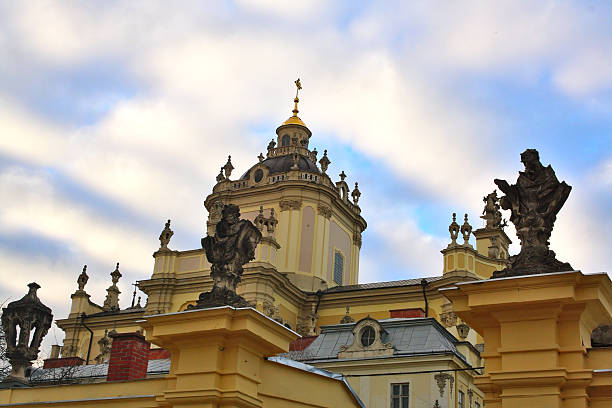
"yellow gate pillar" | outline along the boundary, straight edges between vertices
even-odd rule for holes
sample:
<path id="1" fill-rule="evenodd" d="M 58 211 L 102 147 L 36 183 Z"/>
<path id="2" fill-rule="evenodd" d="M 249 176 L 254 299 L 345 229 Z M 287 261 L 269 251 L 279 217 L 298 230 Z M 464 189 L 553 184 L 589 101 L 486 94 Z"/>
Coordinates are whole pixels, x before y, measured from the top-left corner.
<path id="1" fill-rule="evenodd" d="M 298 338 L 297 334 L 251 308 L 236 309 L 226 306 L 217 308 L 180 312 L 148 317 L 142 325 L 146 330 L 146 338 L 153 343 L 171 351 L 171 365 L 168 379 L 168 389 L 156 400 L 160 406 L 191 408 L 199 407 L 250 408 L 262 407 L 263 403 L 257 391 L 262 380 L 262 367 L 265 357 L 288 351 L 290 342 Z"/>
<path id="2" fill-rule="evenodd" d="M 442 291 L 453 303 L 453 311 L 484 337 L 485 347 L 483 354 L 485 373 L 474 382 L 485 394 L 485 403 L 488 408 L 587 408 L 589 401 L 588 388 L 593 379 L 593 373 L 586 361 L 592 330 L 599 325 L 612 323 L 612 284 L 607 274 L 585 275 L 577 271 L 461 283 Z"/>

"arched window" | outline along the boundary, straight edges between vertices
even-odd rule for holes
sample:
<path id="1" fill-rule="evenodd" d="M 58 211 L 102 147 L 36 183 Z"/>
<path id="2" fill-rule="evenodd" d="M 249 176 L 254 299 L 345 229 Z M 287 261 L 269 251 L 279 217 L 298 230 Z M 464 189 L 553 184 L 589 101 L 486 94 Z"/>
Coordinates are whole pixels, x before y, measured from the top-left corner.
<path id="1" fill-rule="evenodd" d="M 333 278 L 334 280 L 338 285 L 342 285 L 343 281 L 343 264 L 344 259 L 342 255 L 339 251 L 335 251 L 334 264 L 334 274 Z"/>
<path id="2" fill-rule="evenodd" d="M 289 146 L 290 144 L 290 136 L 287 134 L 286 134 L 282 136 L 281 142 L 281 146 Z"/>

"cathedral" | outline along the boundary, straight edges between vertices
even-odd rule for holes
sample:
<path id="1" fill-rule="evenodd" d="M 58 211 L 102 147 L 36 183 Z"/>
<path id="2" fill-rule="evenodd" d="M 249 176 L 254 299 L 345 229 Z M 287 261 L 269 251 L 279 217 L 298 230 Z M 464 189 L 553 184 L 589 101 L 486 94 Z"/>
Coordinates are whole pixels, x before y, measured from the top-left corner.
<path id="1" fill-rule="evenodd" d="M 237 291 L 260 311 L 305 336 L 317 335 L 321 326 L 337 323 L 347 315 L 356 320 L 369 316 L 375 318 L 433 316 L 455 334 L 458 322 L 438 290 L 461 281 L 489 278 L 494 271 L 502 269 L 507 265 L 509 239 L 504 232 L 496 196 L 485 197 L 484 219 L 487 227 L 473 231 L 466 214 L 463 224 L 459 226 L 454 213 L 450 228 L 450 244 L 443 250 L 443 273 L 437 277 L 359 284 L 359 257 L 363 232 L 368 226 L 359 206 L 360 192 L 356 181 L 352 190 L 343 171 L 337 179 L 329 173 L 331 161 L 325 149 L 322 155 L 309 148 L 312 132 L 298 115 L 299 98 L 296 92 L 292 115 L 276 129 L 276 137 L 268 143 L 266 156 L 260 154 L 257 161 L 243 175 L 232 178 L 233 168 L 230 156 L 216 177 L 217 183 L 204 202 L 208 211 L 207 232 L 212 235 L 224 204 L 239 205 L 242 218 L 252 221 L 264 235 L 256 250 L 255 259 L 247 264 Z M 138 329 L 135 321 L 146 315 L 182 311 L 197 300 L 199 294 L 211 289 L 210 268 L 203 248 L 181 251 L 171 250 L 172 231 L 169 220 L 160 236 L 160 248 L 153 253 L 154 262 L 151 277 L 138 281 L 138 286 L 148 297 L 144 307 L 139 303 L 123 310 L 119 310 L 117 281 L 120 277 L 119 264 L 111 274 L 112 282 L 103 306 L 92 303 L 83 286 L 73 294 L 70 315 L 56 323 L 66 334 L 61 355 L 96 358 L 100 353 L 97 343 L 108 330 L 125 331 Z M 93 344 L 89 345 L 90 334 L 83 323 L 93 330 Z M 472 232 L 476 239 L 476 249 L 469 242 Z"/>
<path id="2" fill-rule="evenodd" d="M 255 251 L 255 259 L 246 264 L 236 291 L 260 312 L 302 336 L 291 349 L 295 352 L 303 350 L 322 334 L 315 346 L 330 335 L 325 328 L 371 319 L 373 333 L 401 330 L 391 320 L 401 318 L 430 318 L 425 324 L 435 338 L 449 336 L 448 350 L 458 356 L 473 355 L 477 359 L 483 340 L 454 314 L 451 303 L 439 291 L 460 282 L 488 279 L 493 273 L 507 266 L 510 240 L 505 233 L 496 193 L 486 196 L 482 218 L 487 222 L 485 227 L 473 230 L 466 215 L 458 220 L 454 213 L 449 228 L 449 245 L 442 249 L 442 274 L 434 277 L 359 284 L 359 259 L 363 232 L 368 226 L 359 206 L 360 191 L 357 182 L 348 184 L 344 170 L 336 177 L 330 173 L 331 161 L 325 149 L 322 154 L 310 147 L 311 131 L 298 115 L 299 92 L 301 85 L 298 80 L 292 115 L 278 126 L 275 137 L 267 144 L 266 152 L 242 175 L 235 177 L 230 156 L 221 168 L 214 187 L 203 203 L 208 211 L 207 234 L 213 235 L 224 205 L 233 204 L 239 207 L 242 218 L 251 221 L 261 232 L 262 238 Z M 111 274 L 111 282 L 103 305 L 92 303 L 85 287 L 88 279 L 86 268 L 77 279 L 78 289 L 71 295 L 72 305 L 69 316 L 56 322 L 65 333 L 64 345 L 53 346 L 51 358 L 77 358 L 83 364 L 102 364 L 108 361 L 112 334 L 138 332 L 141 328 L 138 322 L 146 316 L 184 311 L 196 302 L 200 293 L 208 291 L 212 288 L 211 266 L 202 247 L 182 251 L 172 250 L 172 223 L 169 219 L 159 237 L 160 246 L 153 254 L 154 261 L 151 276 L 138 282 L 138 288 L 147 295 L 146 304 L 133 301 L 131 307 L 120 309 L 117 283 L 121 276 L 119 263 Z M 461 354 L 457 342 L 470 346 Z M 477 247 L 469 243 L 473 233 Z"/>
<path id="3" fill-rule="evenodd" d="M 292 115 L 276 129 L 276 135 L 251 167 L 239 177 L 232 177 L 234 167 L 229 156 L 204 204 L 208 212 L 207 233 L 198 249 L 173 251 L 170 219 L 161 232 L 150 277 L 138 282 L 138 288 L 148 296 L 143 305 L 133 299 L 131 307 L 119 308 L 120 264 L 110 274 L 111 282 L 102 306 L 92 302 L 86 288 L 89 279 L 86 266 L 78 277 L 69 315 L 55 322 L 65 333 L 64 345 L 54 345 L 42 368 L 30 367 L 53 316 L 36 295 L 39 285 L 31 282 L 28 294 L 4 308 L 3 321 L 13 371 L 0 384 L 0 403 L 74 405 L 129 406 L 354 407 L 425 407 L 442 408 L 521 407 L 526 405 L 541 407 L 607 407 L 612 399 L 610 352 L 612 324 L 612 284 L 607 274 L 584 274 L 559 261 L 547 245 L 556 215 L 572 188 L 563 182 L 559 183 L 551 166 L 541 166 L 537 150 L 527 149 L 521 158 L 526 168 L 515 185 L 495 180 L 505 196 L 497 197 L 497 190 L 483 197 L 483 228 L 473 229 L 467 215 L 451 214 L 448 245 L 441 249 L 441 274 L 433 277 L 359 284 L 359 262 L 362 234 L 368 225 L 359 206 L 360 192 L 356 181 L 352 189 L 343 170 L 336 178 L 329 174 L 331 158 L 309 147 L 312 132 L 298 115 L 300 83 L 298 79 Z M 238 247 L 237 241 L 222 241 L 240 232 L 219 233 L 244 224 L 256 238 L 242 256 L 241 273 L 226 272 L 232 281 L 232 294 L 242 302 L 204 305 L 203 298 L 219 285 L 219 256 L 208 253 L 212 242 Z M 518 227 L 522 250 L 516 257 L 508 254 L 510 242 L 499 208 L 512 209 L 511 221 Z M 26 344 L 30 330 L 35 329 L 30 346 Z M 533 212 L 540 203 L 547 211 Z"/>

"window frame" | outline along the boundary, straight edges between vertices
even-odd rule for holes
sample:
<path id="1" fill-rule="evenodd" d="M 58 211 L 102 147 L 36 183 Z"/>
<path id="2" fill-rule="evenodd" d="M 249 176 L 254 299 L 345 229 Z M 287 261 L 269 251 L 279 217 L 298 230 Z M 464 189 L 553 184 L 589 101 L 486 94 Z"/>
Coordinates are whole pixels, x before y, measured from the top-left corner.
<path id="1" fill-rule="evenodd" d="M 361 330 L 359 334 L 359 340 L 362 347 L 366 348 L 370 346 L 375 342 L 377 334 L 376 335 L 377 330 L 371 325 L 365 325 Z M 368 332 L 372 332 L 372 337 L 370 342 L 366 345 L 363 340 L 363 336 Z M 370 340 L 370 336 L 368 336 L 367 340 Z"/>
<path id="2" fill-rule="evenodd" d="M 341 250 L 336 249 L 335 251 L 334 249 L 334 258 L 332 274 L 332 281 L 340 286 L 343 285 L 344 279 L 344 273 L 345 257 Z M 338 259 L 338 255 L 342 262 L 341 264 L 340 277 L 340 281 L 339 283 L 336 279 L 336 260 Z"/>
<path id="3" fill-rule="evenodd" d="M 394 408 L 394 398 L 397 398 L 399 408 L 402 408 L 402 402 L 405 401 L 407 402 L 407 407 L 410 408 L 410 398 L 411 386 L 410 382 L 403 382 L 399 383 L 390 383 L 390 408 Z M 399 395 L 394 395 L 393 390 L 394 386 L 399 386 Z M 406 394 L 403 394 L 404 385 L 408 390 Z"/>
<path id="4" fill-rule="evenodd" d="M 465 408 L 465 394 L 463 391 L 459 390 L 458 395 L 458 401 L 457 399 L 458 408 Z"/>

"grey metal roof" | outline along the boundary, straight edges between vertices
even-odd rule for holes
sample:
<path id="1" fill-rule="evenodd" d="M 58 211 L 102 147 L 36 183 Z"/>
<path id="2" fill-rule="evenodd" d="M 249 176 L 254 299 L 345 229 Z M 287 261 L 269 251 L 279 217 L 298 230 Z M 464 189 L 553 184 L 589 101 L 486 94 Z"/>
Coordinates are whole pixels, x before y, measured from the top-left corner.
<path id="1" fill-rule="evenodd" d="M 422 279 L 425 279 L 428 283 L 436 281 L 445 278 L 442 276 L 435 276 L 437 277 L 417 278 L 413 279 L 392 281 L 384 282 L 379 282 L 360 284 L 340 286 L 332 287 L 322 292 L 325 293 L 330 293 L 369 289 L 385 288 L 390 287 L 412 286 L 421 284 Z"/>
<path id="2" fill-rule="evenodd" d="M 445 353 L 452 353 L 465 360 L 464 356 L 458 352 L 456 346 L 457 340 L 433 318 L 393 318 L 378 321 L 387 333 L 383 334 L 382 341 L 392 343 L 394 350 L 393 356 L 403 356 Z M 352 331 L 356 323 L 323 326 L 321 333 L 304 351 L 304 361 L 329 360 L 338 359 L 338 354 L 341 346 L 351 346 L 354 337 Z"/>
<path id="3" fill-rule="evenodd" d="M 36 368 L 31 371 L 30 382 L 50 382 L 87 379 L 106 378 L 108 371 L 108 363 L 102 364 L 94 364 L 46 369 L 42 368 Z M 158 374 L 164 374 L 169 372 L 170 364 L 170 359 L 158 359 L 148 361 L 147 375 Z"/>

